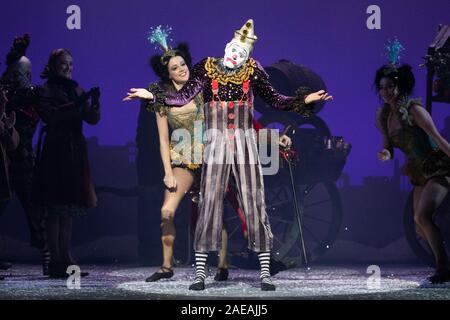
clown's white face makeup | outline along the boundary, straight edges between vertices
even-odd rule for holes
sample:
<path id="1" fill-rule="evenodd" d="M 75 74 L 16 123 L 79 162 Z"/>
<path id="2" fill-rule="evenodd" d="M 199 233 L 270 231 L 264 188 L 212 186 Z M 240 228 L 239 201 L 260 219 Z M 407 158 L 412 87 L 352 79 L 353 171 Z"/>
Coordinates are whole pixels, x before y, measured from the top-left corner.
<path id="1" fill-rule="evenodd" d="M 246 49 L 241 46 L 235 42 L 231 42 L 226 45 L 225 52 L 223 62 L 225 66 L 226 67 L 230 69 L 236 69 L 242 66 L 247 60 L 249 56 L 249 54 Z"/>

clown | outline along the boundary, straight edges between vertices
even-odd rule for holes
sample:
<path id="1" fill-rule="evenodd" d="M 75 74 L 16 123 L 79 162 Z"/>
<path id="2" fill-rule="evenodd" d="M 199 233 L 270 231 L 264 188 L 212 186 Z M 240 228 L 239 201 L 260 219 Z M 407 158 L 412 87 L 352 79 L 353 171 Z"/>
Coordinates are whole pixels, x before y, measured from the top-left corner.
<path id="1" fill-rule="evenodd" d="M 159 103 L 175 107 L 184 105 L 199 93 L 203 94 L 205 117 L 205 148 L 201 182 L 199 214 L 196 228 L 194 246 L 196 261 L 196 277 L 189 290 L 205 290 L 206 264 L 208 251 L 220 251 L 223 208 L 223 201 L 230 178 L 234 180 L 238 193 L 238 199 L 245 215 L 248 235 L 248 248 L 258 253 L 261 269 L 261 289 L 265 291 L 274 291 L 275 287 L 270 278 L 269 264 L 273 238 L 265 206 L 262 169 L 258 155 L 256 134 L 253 127 L 253 104 L 255 95 L 261 96 L 266 103 L 279 110 L 296 112 L 306 117 L 313 113 L 313 103 L 321 100 L 327 101 L 333 98 L 323 90 L 311 94 L 307 88 L 299 88 L 296 93 L 296 97 L 289 97 L 279 94 L 268 81 L 268 76 L 258 62 L 249 56 L 258 37 L 254 34 L 254 23 L 250 18 L 240 30 L 235 31 L 234 37 L 226 46 L 223 58 L 207 57 L 194 66 L 191 78 L 180 91 L 173 93 L 164 92 L 156 85 L 151 85 L 149 89 L 130 89 L 124 101 L 135 98 L 148 99 L 150 104 Z"/>

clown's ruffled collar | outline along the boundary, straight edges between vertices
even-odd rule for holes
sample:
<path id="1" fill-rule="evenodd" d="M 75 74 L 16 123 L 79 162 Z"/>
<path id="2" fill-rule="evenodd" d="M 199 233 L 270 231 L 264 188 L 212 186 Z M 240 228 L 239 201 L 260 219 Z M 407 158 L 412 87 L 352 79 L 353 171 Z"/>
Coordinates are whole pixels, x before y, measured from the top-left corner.
<path id="1" fill-rule="evenodd" d="M 229 83 L 231 83 L 239 85 L 248 80 L 253 75 L 255 70 L 257 67 L 257 63 L 254 59 L 250 58 L 247 61 L 243 66 L 237 69 L 229 69 L 224 66 L 222 58 L 218 59 L 209 57 L 205 64 L 205 69 L 209 78 L 217 80 L 219 84 L 226 85 Z"/>

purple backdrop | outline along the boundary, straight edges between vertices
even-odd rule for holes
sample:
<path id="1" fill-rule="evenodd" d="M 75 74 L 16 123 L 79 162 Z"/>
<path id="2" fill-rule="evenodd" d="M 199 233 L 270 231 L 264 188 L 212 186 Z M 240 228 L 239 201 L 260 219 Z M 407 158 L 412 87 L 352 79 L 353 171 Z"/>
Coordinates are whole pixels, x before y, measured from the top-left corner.
<path id="1" fill-rule="evenodd" d="M 0 2 L 0 55 L 3 59 L 14 36 L 27 32 L 32 35 L 32 43 L 28 51 L 34 67 L 34 83 L 40 83 L 38 76 L 53 48 L 66 47 L 72 51 L 75 61 L 74 77 L 84 87 L 101 86 L 103 115 L 100 124 L 94 127 L 85 126 L 86 136 L 97 136 L 101 145 L 121 145 L 134 140 L 138 107 L 137 103 L 122 103 L 121 99 L 129 87 L 143 86 L 156 79 L 147 64 L 148 57 L 156 52 L 146 37 L 149 27 L 160 24 L 173 26 L 173 38 L 177 41 L 189 41 L 195 62 L 207 55 L 221 56 L 225 45 L 234 30 L 238 28 L 250 17 L 255 20 L 255 31 L 260 40 L 255 47 L 254 55 L 265 67 L 283 58 L 305 65 L 322 76 L 335 99 L 319 114 L 329 125 L 334 135 L 343 135 L 354 147 L 345 170 L 350 175 L 352 183 L 359 183 L 363 176 L 392 175 L 393 164 L 379 164 L 375 155 L 380 145 L 380 137 L 374 125 L 374 116 L 378 101 L 371 87 L 375 69 L 385 61 L 383 46 L 387 40 L 397 36 L 407 49 L 402 60 L 413 65 L 417 80 L 417 95 L 423 96 L 425 91 L 425 69 L 417 67 L 436 33 L 437 24 L 449 24 L 450 1 L 386 0 L 369 1 L 361 0 L 328 0 L 316 1 L 268 0 L 233 2 L 197 0 L 185 1 L 112 1 L 100 0 L 92 1 L 17 0 Z M 81 30 L 68 30 L 66 26 L 66 9 L 71 3 L 81 7 Z M 381 7 L 381 30 L 370 30 L 366 27 L 367 7 L 373 3 Z M 439 130 L 443 125 L 443 120 L 450 112 L 445 105 L 435 106 L 433 114 Z"/>

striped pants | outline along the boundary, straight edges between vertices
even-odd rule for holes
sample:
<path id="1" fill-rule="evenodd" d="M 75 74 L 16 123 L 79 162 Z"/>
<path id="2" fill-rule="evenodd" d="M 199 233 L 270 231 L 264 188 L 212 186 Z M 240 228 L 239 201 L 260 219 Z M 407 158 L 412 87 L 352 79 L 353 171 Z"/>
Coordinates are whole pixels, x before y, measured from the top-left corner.
<path id="1" fill-rule="evenodd" d="M 265 252 L 270 251 L 272 247 L 273 237 L 265 207 L 263 178 L 261 166 L 257 152 L 256 138 L 254 134 L 244 134 L 242 130 L 223 130 L 224 134 L 209 138 L 205 148 L 205 162 L 202 167 L 202 175 L 200 193 L 199 215 L 196 227 L 194 246 L 195 252 L 219 251 L 221 247 L 221 234 L 223 219 L 224 199 L 230 176 L 233 175 L 238 192 L 237 196 L 240 206 L 243 210 L 248 228 L 248 249 L 257 252 Z M 230 148 L 228 139 L 233 135 L 234 141 Z"/>

